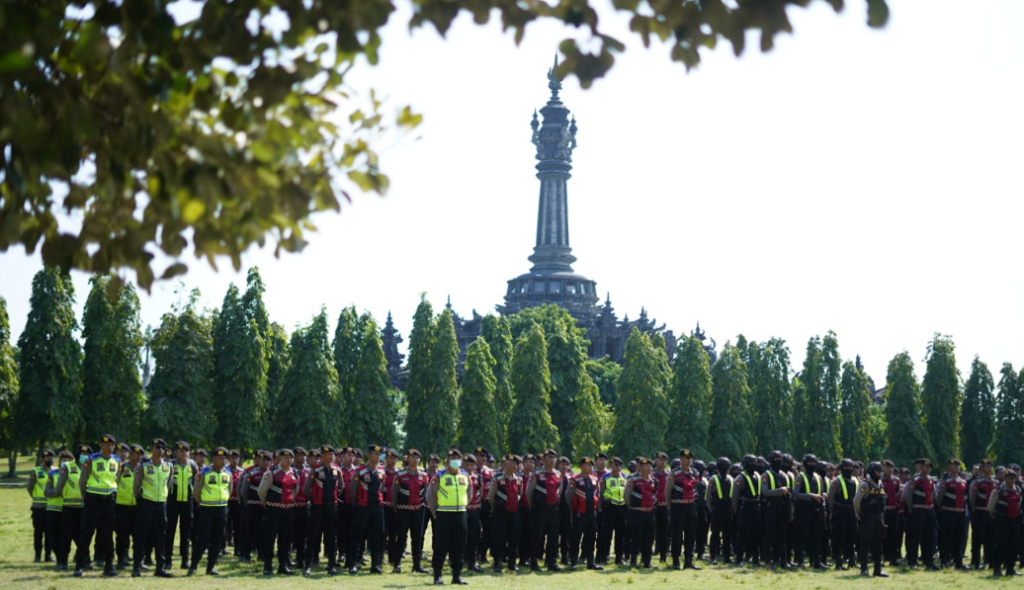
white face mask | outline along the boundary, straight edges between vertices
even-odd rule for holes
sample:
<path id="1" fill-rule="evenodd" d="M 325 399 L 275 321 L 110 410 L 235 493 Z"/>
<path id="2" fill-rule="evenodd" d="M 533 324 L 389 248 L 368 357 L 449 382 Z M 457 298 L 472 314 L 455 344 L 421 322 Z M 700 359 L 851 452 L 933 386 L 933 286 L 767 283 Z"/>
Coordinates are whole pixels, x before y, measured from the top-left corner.
<path id="1" fill-rule="evenodd" d="M 462 463 L 461 460 L 457 459 L 451 459 L 449 463 L 450 467 L 454 469 L 458 469 L 460 468 Z"/>

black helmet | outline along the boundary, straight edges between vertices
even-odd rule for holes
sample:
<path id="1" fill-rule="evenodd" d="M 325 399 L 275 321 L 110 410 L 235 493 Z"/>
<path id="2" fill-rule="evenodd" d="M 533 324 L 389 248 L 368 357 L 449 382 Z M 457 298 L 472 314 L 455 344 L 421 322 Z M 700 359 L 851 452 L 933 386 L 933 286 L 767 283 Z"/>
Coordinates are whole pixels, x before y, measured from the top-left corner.
<path id="1" fill-rule="evenodd" d="M 719 472 L 724 475 L 728 472 L 732 464 L 730 459 L 724 456 L 718 458 L 716 462 L 717 467 Z"/>
<path id="2" fill-rule="evenodd" d="M 841 461 L 839 466 L 840 470 L 845 470 L 849 469 L 851 470 L 855 467 L 855 463 L 849 458 L 845 458 Z"/>
<path id="3" fill-rule="evenodd" d="M 804 456 L 802 461 L 805 465 L 809 463 L 814 463 L 814 464 L 818 463 L 818 458 L 813 454 L 809 453 Z"/>
<path id="4" fill-rule="evenodd" d="M 775 450 L 770 452 L 767 458 L 769 462 L 775 460 L 781 460 L 783 457 L 782 451 Z"/>
<path id="5" fill-rule="evenodd" d="M 702 473 L 706 471 L 706 465 L 702 460 L 697 460 L 693 462 L 692 467 L 697 470 L 698 473 Z"/>
<path id="6" fill-rule="evenodd" d="M 785 452 L 782 457 L 783 466 L 788 468 L 792 466 L 794 462 L 793 456 Z"/>
<path id="7" fill-rule="evenodd" d="M 867 473 L 870 475 L 876 473 L 876 472 L 881 473 L 883 469 L 882 463 L 875 461 L 868 463 L 867 469 Z"/>
<path id="8" fill-rule="evenodd" d="M 758 462 L 758 458 L 752 455 L 747 454 L 743 457 L 741 461 L 742 468 L 752 464 L 756 465 Z"/>

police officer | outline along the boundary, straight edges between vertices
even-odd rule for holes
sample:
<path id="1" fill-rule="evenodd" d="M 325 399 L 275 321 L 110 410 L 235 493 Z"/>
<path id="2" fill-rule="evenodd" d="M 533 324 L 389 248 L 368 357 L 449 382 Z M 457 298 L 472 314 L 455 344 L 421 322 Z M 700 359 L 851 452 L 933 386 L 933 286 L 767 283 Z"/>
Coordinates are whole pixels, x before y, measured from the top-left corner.
<path id="1" fill-rule="evenodd" d="M 702 460 L 695 460 L 692 464 L 698 475 L 697 492 L 697 498 L 695 503 L 697 514 L 696 536 L 694 549 L 695 559 L 699 561 L 705 561 L 710 521 L 710 514 L 707 501 L 707 466 Z"/>
<path id="2" fill-rule="evenodd" d="M 133 577 L 139 577 L 145 568 L 144 559 L 152 549 L 157 557 L 155 576 L 165 578 L 174 577 L 168 570 L 170 563 L 163 560 L 167 521 L 166 504 L 172 489 L 173 468 L 164 456 L 169 450 L 166 442 L 158 437 L 151 445 L 149 458 L 140 462 L 136 469 L 133 479 L 133 494 L 137 499 L 138 504 L 133 541 Z"/>
<path id="3" fill-rule="evenodd" d="M 824 569 L 823 558 L 820 545 L 823 527 L 824 508 L 826 499 L 826 489 L 825 482 L 817 472 L 818 458 L 813 454 L 806 454 L 802 460 L 803 470 L 796 479 L 794 487 L 794 499 L 796 506 L 797 528 L 798 532 L 795 547 L 795 560 L 798 566 L 804 567 L 804 554 L 808 554 L 810 565 L 814 569 Z"/>
<path id="4" fill-rule="evenodd" d="M 854 464 L 852 460 L 844 458 L 840 463 L 840 473 L 831 484 L 828 496 L 828 504 L 832 520 L 832 531 L 833 555 L 836 570 L 847 570 L 854 562 L 854 546 L 857 535 L 857 527 L 856 514 L 853 503 L 856 493 L 858 482 L 853 474 Z"/>
<path id="5" fill-rule="evenodd" d="M 89 547 L 95 532 L 97 556 L 104 561 L 104 577 L 117 577 L 114 567 L 113 527 L 115 516 L 115 496 L 117 485 L 116 479 L 120 463 L 119 458 L 113 453 L 117 443 L 112 435 L 107 434 L 100 437 L 100 452 L 90 456 L 83 467 L 79 482 L 79 489 L 84 500 L 81 528 L 81 546 Z M 75 577 L 81 577 L 86 563 L 80 559 L 76 564 Z"/>
<path id="6" fill-rule="evenodd" d="M 83 505 L 82 493 L 79 486 L 82 469 L 92 454 L 92 449 L 87 445 L 77 446 L 78 458 L 62 464 L 57 480 L 53 488 L 46 489 L 44 493 L 49 498 L 60 498 L 62 502 L 60 543 L 57 549 L 57 571 L 67 570 L 71 543 L 74 542 L 76 546 L 75 562 L 87 564 L 83 567 L 88 570 L 92 569 L 88 545 L 82 545 L 80 536 Z"/>
<path id="7" fill-rule="evenodd" d="M 969 501 L 971 513 L 971 542 L 972 548 L 971 567 L 976 570 L 982 567 L 982 551 L 984 551 L 985 561 L 992 562 L 993 536 L 992 516 L 988 509 L 988 505 L 991 493 L 995 488 L 997 483 L 992 476 L 992 464 L 990 460 L 984 458 L 980 464 L 980 474 L 974 478 L 969 488 Z"/>
<path id="8" fill-rule="evenodd" d="M 577 569 L 581 555 L 585 558 L 587 570 L 602 570 L 603 566 L 595 564 L 594 555 L 597 526 L 597 514 L 599 499 L 599 479 L 593 472 L 594 462 L 590 457 L 583 457 L 580 461 L 580 474 L 569 479 L 569 488 L 564 500 L 572 515 L 572 526 L 570 552 L 570 566 L 573 570 Z"/>
<path id="9" fill-rule="evenodd" d="M 292 539 L 292 549 L 295 553 L 300 563 L 304 562 L 304 557 L 306 553 L 306 548 L 308 524 L 309 501 L 304 492 L 305 484 L 312 470 L 307 463 L 308 452 L 302 446 L 298 446 L 293 449 L 294 459 L 293 467 L 298 479 L 293 503 L 294 523 Z M 290 560 L 288 564 L 293 565 Z"/>
<path id="10" fill-rule="evenodd" d="M 769 469 L 761 476 L 762 496 L 765 500 L 764 509 L 762 557 L 769 562 L 773 569 L 788 567 L 788 560 L 785 554 L 785 550 L 788 531 L 789 512 L 788 499 L 792 492 L 788 477 L 783 470 L 783 455 L 781 451 L 775 450 L 768 454 Z"/>
<path id="11" fill-rule="evenodd" d="M 730 563 L 732 553 L 733 513 L 732 505 L 733 479 L 729 473 L 731 462 L 728 457 L 721 457 L 716 460 L 715 468 L 717 472 L 711 476 L 706 492 L 706 501 L 710 511 L 710 565 L 717 565 L 721 554 L 722 563 Z"/>
<path id="12" fill-rule="evenodd" d="M 556 468 L 557 454 L 552 448 L 544 451 L 544 467 L 534 472 L 527 486 L 527 495 L 532 514 L 534 531 L 533 558 L 530 566 L 532 571 L 541 571 L 540 562 L 543 557 L 549 571 L 561 571 L 557 561 L 559 516 L 558 507 L 558 496 L 561 479 L 561 475 Z M 545 537 L 547 541 L 545 554 Z"/>
<path id="13" fill-rule="evenodd" d="M 537 460 L 535 455 L 528 453 L 522 457 L 519 474 L 523 481 L 524 487 L 519 507 L 520 529 L 518 552 L 520 559 L 520 566 L 529 567 L 533 561 L 534 553 L 534 532 L 533 511 L 530 504 L 531 499 L 525 488 L 532 479 Z"/>
<path id="14" fill-rule="evenodd" d="M 196 462 L 196 470 L 189 491 L 192 495 L 195 487 L 198 482 L 199 475 L 207 468 L 207 460 L 209 455 L 206 449 L 202 448 L 198 448 L 191 452 L 191 458 Z M 193 497 L 190 501 L 192 518 L 192 524 L 190 537 L 191 545 L 194 546 L 198 539 L 198 526 L 199 504 Z M 186 569 L 183 564 L 182 569 Z"/>
<path id="15" fill-rule="evenodd" d="M 883 541 L 886 529 L 884 518 L 886 502 L 886 490 L 881 481 L 883 468 L 882 464 L 878 462 L 871 462 L 867 468 L 867 478 L 859 484 L 854 501 L 854 506 L 859 522 L 859 533 L 860 539 L 859 550 L 860 572 L 862 576 L 868 576 L 868 562 L 869 554 L 874 558 L 874 577 L 889 577 L 882 571 L 883 551 Z"/>
<path id="16" fill-rule="evenodd" d="M 258 560 L 263 562 L 262 526 L 264 510 L 258 491 L 264 476 L 269 470 L 272 457 L 270 453 L 264 450 L 256 450 L 253 456 L 253 464 L 240 478 L 238 485 L 238 493 L 240 504 L 244 506 L 242 519 L 243 527 L 239 552 L 239 563 L 250 563 L 252 549 L 256 548 Z"/>
<path id="17" fill-rule="evenodd" d="M 55 487 L 60 475 L 62 465 L 75 461 L 73 456 L 67 449 L 60 452 L 59 461 L 57 466 L 51 465 L 47 473 L 44 489 L 44 495 L 46 502 L 46 543 L 50 545 L 53 551 L 57 556 L 57 567 L 60 571 L 61 560 L 60 554 L 63 502 L 63 498 L 56 494 L 51 492 Z"/>
<path id="18" fill-rule="evenodd" d="M 693 455 L 689 449 L 681 449 L 679 455 L 679 467 L 671 471 L 664 485 L 671 488 L 667 494 L 671 505 L 671 535 L 672 567 L 676 570 L 680 569 L 680 556 L 684 554 L 685 560 L 683 567 L 700 571 L 700 567 L 695 565 L 693 559 L 696 533 L 698 521 L 697 506 L 699 492 L 700 474 L 692 467 Z"/>
<path id="19" fill-rule="evenodd" d="M 294 512 L 295 494 L 298 483 L 298 475 L 293 468 L 294 452 L 290 449 L 281 449 L 276 453 L 280 463 L 268 471 L 261 480 L 258 493 L 264 509 L 263 548 L 264 575 L 273 575 L 273 559 L 275 541 L 277 545 L 278 568 L 277 573 L 283 575 L 292 575 L 296 573 L 289 568 L 291 543 L 294 530 Z"/>
<path id="20" fill-rule="evenodd" d="M 477 460 L 475 455 L 465 455 L 462 467 L 470 481 L 470 489 L 467 507 L 467 534 L 464 560 L 469 570 L 478 573 L 483 572 L 477 560 L 477 554 L 481 530 L 482 500 L 484 491 L 481 476 L 477 468 Z"/>
<path id="21" fill-rule="evenodd" d="M 392 545 L 397 544 L 396 534 L 397 530 L 394 524 L 395 512 L 393 499 L 390 495 L 393 483 L 398 473 L 397 464 L 400 457 L 398 450 L 392 447 L 386 447 L 385 452 L 384 468 L 383 505 L 384 531 L 383 540 L 383 551 L 390 557 Z"/>
<path id="22" fill-rule="evenodd" d="M 612 549 L 612 539 L 614 535 L 614 549 L 615 563 L 619 565 L 626 565 L 625 553 L 626 537 L 628 533 L 625 498 L 626 478 L 622 473 L 623 460 L 617 456 L 611 458 L 611 470 L 600 479 L 600 493 L 601 503 L 599 509 L 602 513 L 602 528 L 598 544 L 596 564 L 601 565 L 606 565 Z"/>
<path id="23" fill-rule="evenodd" d="M 45 494 L 45 489 L 48 471 L 52 468 L 56 452 L 47 448 L 41 454 L 41 462 L 30 472 L 27 487 L 28 492 L 32 500 L 31 509 L 31 518 L 33 529 L 33 543 L 35 554 L 34 563 L 42 562 L 45 543 L 45 562 L 53 561 L 52 554 L 54 550 L 52 539 L 46 535 L 46 523 L 47 501 Z"/>
<path id="24" fill-rule="evenodd" d="M 665 563 L 670 549 L 670 542 L 668 494 L 669 482 L 673 472 L 668 468 L 669 459 L 668 454 L 664 452 L 657 452 L 652 473 L 656 483 L 656 507 L 654 513 L 655 524 L 654 551 L 659 557 L 660 563 Z"/>
<path id="25" fill-rule="evenodd" d="M 741 465 L 742 471 L 734 480 L 732 499 L 733 512 L 737 515 L 736 526 L 736 542 L 735 549 L 737 565 L 742 564 L 745 556 L 750 559 L 750 563 L 755 566 L 759 564 L 757 556 L 759 543 L 761 539 L 761 479 L 757 471 L 758 462 L 756 457 L 752 455 L 744 455 Z"/>
<path id="26" fill-rule="evenodd" d="M 909 529 L 907 541 L 908 565 L 913 569 L 917 569 L 918 565 L 918 547 L 920 547 L 927 569 L 932 570 L 938 569 L 934 562 L 934 536 L 935 518 L 934 505 L 936 486 L 935 480 L 930 475 L 932 464 L 929 459 L 923 458 L 916 462 L 920 469 L 919 473 L 908 481 L 904 489 L 904 495 L 907 500 L 907 505 L 909 520 Z"/>
<path id="27" fill-rule="evenodd" d="M 561 477 L 558 494 L 559 500 L 558 550 L 560 557 L 559 562 L 561 566 L 568 567 L 570 564 L 569 560 L 571 531 L 572 525 L 571 512 L 564 501 L 567 494 L 570 481 L 574 475 L 569 457 L 561 456 L 558 461 L 558 469 Z"/>
<path id="28" fill-rule="evenodd" d="M 225 534 L 225 546 L 234 547 L 234 554 L 237 558 L 239 554 L 238 545 L 240 541 L 241 529 L 242 507 L 239 500 L 239 483 L 244 471 L 241 465 L 241 453 L 235 449 L 230 449 L 229 454 L 228 469 L 232 478 L 231 494 L 229 499 L 228 508 L 227 524 Z"/>
<path id="29" fill-rule="evenodd" d="M 886 492 L 886 504 L 884 517 L 886 529 L 886 533 L 883 543 L 883 550 L 885 559 L 893 567 L 897 566 L 901 550 L 900 545 L 901 528 L 902 524 L 900 516 L 902 487 L 895 465 L 890 459 L 882 460 L 883 472 L 881 482 Z"/>
<path id="30" fill-rule="evenodd" d="M 163 557 L 165 570 L 170 569 L 173 559 L 174 539 L 180 525 L 179 544 L 181 560 L 181 569 L 188 569 L 190 544 L 192 536 L 192 495 L 194 479 L 198 471 L 197 463 L 190 458 L 191 450 L 189 443 L 185 441 L 177 441 L 175 445 L 175 459 L 169 463 L 172 470 L 171 493 L 166 505 L 167 517 L 166 537 L 164 544 L 165 553 Z"/>
<path id="31" fill-rule="evenodd" d="M 115 506 L 116 516 L 116 543 L 117 569 L 121 570 L 127 567 L 131 542 L 131 538 L 134 533 L 137 514 L 138 510 L 134 482 L 136 471 L 145 455 L 144 449 L 139 444 L 133 444 L 128 447 L 128 460 L 121 463 L 117 476 L 117 486 Z"/>
<path id="32" fill-rule="evenodd" d="M 231 475 L 226 465 L 230 451 L 223 447 L 216 447 L 212 453 L 212 465 L 201 472 L 194 487 L 193 497 L 199 505 L 198 532 L 196 545 L 188 572 L 189 577 L 194 575 L 204 552 L 207 551 L 207 560 L 206 575 L 220 575 L 215 568 L 223 545 L 223 536 L 226 525 L 228 503 L 231 493 Z"/>
<path id="33" fill-rule="evenodd" d="M 303 485 L 303 492 L 310 501 L 307 542 L 305 555 L 299 557 L 304 560 L 304 575 L 310 575 L 312 566 L 319 549 L 322 535 L 325 554 L 328 560 L 327 575 L 337 575 L 337 507 L 339 494 L 343 492 L 343 481 L 340 468 L 335 463 L 336 449 L 330 445 L 322 445 L 318 451 L 320 460 L 319 465 L 315 466 Z"/>
<path id="34" fill-rule="evenodd" d="M 442 571 L 446 557 L 449 559 L 452 570 L 452 585 L 466 585 L 461 578 L 467 531 L 467 518 L 466 511 L 469 499 L 470 489 L 470 478 L 460 471 L 462 454 L 458 449 L 453 448 L 448 451 L 448 469 L 434 478 L 429 485 L 427 496 L 430 510 L 435 514 L 436 522 L 434 538 L 432 565 L 435 585 L 443 585 Z"/>
<path id="35" fill-rule="evenodd" d="M 638 472 L 632 474 L 627 480 L 624 494 L 627 499 L 628 512 L 627 516 L 631 542 L 630 547 L 631 567 L 635 569 L 640 556 L 643 569 L 651 569 L 652 544 L 655 532 L 654 512 L 657 502 L 656 497 L 657 481 L 652 477 L 653 462 L 645 457 L 639 457 L 637 461 Z"/>
<path id="36" fill-rule="evenodd" d="M 429 480 L 426 472 L 418 466 L 422 455 L 417 449 L 408 449 L 405 454 L 405 468 L 398 472 L 392 484 L 390 496 L 394 499 L 395 515 L 395 543 L 389 547 L 389 560 L 395 573 L 401 573 L 401 561 L 410 533 L 412 538 L 412 551 L 413 571 L 419 573 L 429 573 L 422 565 L 425 521 L 425 495 Z"/>
<path id="37" fill-rule="evenodd" d="M 955 458 L 950 458 L 947 462 L 947 472 L 940 481 L 937 496 L 940 502 L 940 508 L 938 526 L 940 563 L 942 567 L 947 568 L 954 564 L 957 569 L 967 569 L 963 561 L 964 551 L 963 547 L 965 520 L 965 516 L 968 500 L 967 482 L 960 475 L 960 460 Z"/>
<path id="38" fill-rule="evenodd" d="M 383 550 L 383 497 L 384 475 L 378 466 L 383 447 L 379 445 L 369 445 L 366 464 L 353 473 L 350 492 L 346 493 L 353 508 L 351 532 L 349 538 L 346 566 L 351 574 L 357 574 L 359 569 L 359 559 L 364 541 L 368 544 L 371 555 L 371 574 L 382 574 Z"/>
<path id="39" fill-rule="evenodd" d="M 501 472 L 494 476 L 488 492 L 488 503 L 492 508 L 492 551 L 493 565 L 492 570 L 496 573 L 501 573 L 503 561 L 507 561 L 509 572 L 519 572 L 516 561 L 519 538 L 519 509 L 524 489 L 521 477 L 515 472 L 520 458 L 510 454 L 503 457 Z"/>
<path id="40" fill-rule="evenodd" d="M 482 503 L 480 518 L 481 522 L 481 533 L 478 548 L 477 562 L 482 565 L 488 564 L 487 554 L 490 550 L 493 535 L 491 527 L 493 518 L 491 505 L 486 501 Z M 484 497 L 487 496 L 494 473 L 492 466 L 494 462 L 494 457 L 490 455 L 486 448 L 478 446 L 474 449 Z"/>
<path id="41" fill-rule="evenodd" d="M 354 509 L 350 497 L 350 493 L 353 488 L 353 476 L 360 467 L 355 461 L 355 450 L 351 445 L 337 449 L 340 456 L 339 466 L 342 474 L 341 490 L 339 490 L 337 541 L 339 557 L 343 555 L 347 558 L 348 547 L 351 536 Z"/>
<path id="42" fill-rule="evenodd" d="M 1018 541 L 1020 530 L 1022 491 L 1018 478 L 1018 474 L 1012 469 L 1006 469 L 1004 481 L 996 487 L 990 495 L 988 507 L 988 512 L 993 515 L 996 549 L 991 559 L 996 577 L 1003 575 L 1002 566 L 1006 566 L 1006 576 L 1020 576 L 1015 567 L 1017 561 Z"/>

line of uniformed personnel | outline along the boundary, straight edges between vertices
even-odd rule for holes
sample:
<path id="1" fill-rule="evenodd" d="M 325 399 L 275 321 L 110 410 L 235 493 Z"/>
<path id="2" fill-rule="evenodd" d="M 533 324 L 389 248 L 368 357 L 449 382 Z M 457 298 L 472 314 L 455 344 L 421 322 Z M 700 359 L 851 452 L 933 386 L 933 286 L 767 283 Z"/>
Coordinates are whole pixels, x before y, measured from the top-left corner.
<path id="1" fill-rule="evenodd" d="M 1024 561 L 1021 549 L 1022 490 L 1019 465 L 996 469 L 985 459 L 968 478 L 957 459 L 950 459 L 943 477 L 932 477 L 930 459 L 917 460 L 914 475 L 886 460 L 865 465 L 845 458 L 836 467 L 807 454 L 797 466 L 790 456 L 774 450 L 766 459 L 747 455 L 737 465 L 724 456 L 709 467 L 684 448 L 671 463 L 666 453 L 630 461 L 628 477 L 619 457 L 582 457 L 575 467 L 551 448 L 539 455 L 505 455 L 495 470 L 495 458 L 480 446 L 467 456 L 452 447 L 443 460 L 434 454 L 421 469 L 421 452 L 370 445 L 365 453 L 352 447 L 255 451 L 251 466 L 242 466 L 240 452 L 219 447 L 208 453 L 179 440 L 172 449 L 163 439 L 153 440 L 148 452 L 139 445 L 118 444 L 112 435 L 102 436 L 97 454 L 87 444 L 58 454 L 46 449 L 29 479 L 36 560 L 56 561 L 58 570 L 68 570 L 71 543 L 75 543 L 74 576 L 92 569 L 95 558 L 109 577 L 131 565 L 133 577 L 154 567 L 156 576 L 171 577 L 175 537 L 183 570 L 193 576 L 205 555 L 207 575 L 217 575 L 216 562 L 232 547 L 239 562 L 262 561 L 264 575 L 277 575 L 310 574 L 325 557 L 327 574 L 358 573 L 369 555 L 369 573 L 383 574 L 385 558 L 395 574 L 408 553 L 415 573 L 432 572 L 435 584 L 443 584 L 442 569 L 448 562 L 454 584 L 465 584 L 463 569 L 479 572 L 490 556 L 494 572 L 586 567 L 598 571 L 609 563 L 651 569 L 654 554 L 675 569 L 701 569 L 696 562 L 768 565 L 779 570 L 798 567 L 847 569 L 859 563 L 862 574 L 884 577 L 883 562 L 966 569 L 991 568 L 995 575 L 1017 575 L 1016 564 Z M 423 546 L 427 526 L 432 527 L 433 551 L 429 570 L 425 567 Z M 965 563 L 967 532 L 971 530 L 971 565 Z"/>

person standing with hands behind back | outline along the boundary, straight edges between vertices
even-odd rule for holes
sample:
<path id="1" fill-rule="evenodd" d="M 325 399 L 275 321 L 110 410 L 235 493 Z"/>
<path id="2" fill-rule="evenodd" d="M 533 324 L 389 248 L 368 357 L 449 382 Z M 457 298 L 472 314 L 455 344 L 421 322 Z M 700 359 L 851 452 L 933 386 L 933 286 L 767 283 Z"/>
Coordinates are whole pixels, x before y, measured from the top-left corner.
<path id="1" fill-rule="evenodd" d="M 460 471 L 462 454 L 458 449 L 453 448 L 448 451 L 448 466 L 446 471 L 435 476 L 428 487 L 427 496 L 430 511 L 435 515 L 434 548 L 432 563 L 435 585 L 444 585 L 442 574 L 445 558 L 449 558 L 453 576 L 452 585 L 463 585 L 468 584 L 461 579 L 466 539 L 468 530 L 467 511 L 470 489 L 470 481 L 468 476 Z"/>

